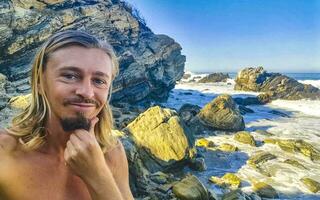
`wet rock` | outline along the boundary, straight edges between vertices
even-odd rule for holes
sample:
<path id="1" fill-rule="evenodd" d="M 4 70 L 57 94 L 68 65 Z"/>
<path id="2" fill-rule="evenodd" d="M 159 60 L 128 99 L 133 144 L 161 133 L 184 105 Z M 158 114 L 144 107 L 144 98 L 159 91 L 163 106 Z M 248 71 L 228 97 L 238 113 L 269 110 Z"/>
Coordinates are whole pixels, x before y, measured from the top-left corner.
<path id="1" fill-rule="evenodd" d="M 299 180 L 309 189 L 307 190 L 309 190 L 314 193 L 318 193 L 316 192 L 320 191 L 320 183 L 310 178 L 306 178 L 306 177 Z"/>
<path id="2" fill-rule="evenodd" d="M 234 136 L 234 140 L 235 140 L 241 143 L 248 144 L 252 146 L 256 146 L 256 143 L 253 137 L 249 132 L 245 131 L 239 131 L 241 132 L 237 132 Z"/>
<path id="3" fill-rule="evenodd" d="M 241 116 L 240 112 L 232 98 L 228 95 L 220 95 L 211 102 L 205 105 L 201 110 L 197 116 L 204 124 L 215 129 L 222 130 L 232 131 L 236 131 L 243 130 L 245 127 L 244 121 L 242 116 Z"/>
<path id="4" fill-rule="evenodd" d="M 247 162 L 250 166 L 254 168 L 258 168 L 264 163 L 270 160 L 276 159 L 276 156 L 270 153 L 261 151 L 259 151 L 257 152 L 250 157 L 247 161 Z"/>
<path id="5" fill-rule="evenodd" d="M 234 152 L 238 150 L 239 149 L 235 146 L 227 143 L 224 143 L 222 144 L 217 148 L 221 151 L 230 152 Z"/>
<path id="6" fill-rule="evenodd" d="M 277 142 L 278 146 L 283 150 L 287 152 L 293 153 L 297 152 L 301 153 L 305 156 L 310 158 L 312 160 L 320 160 L 320 151 L 317 149 L 312 145 L 302 140 L 284 140 L 279 139 Z"/>
<path id="7" fill-rule="evenodd" d="M 195 116 L 200 112 L 201 107 L 196 105 L 189 104 L 185 104 L 179 109 L 179 113 L 178 111 L 180 118 L 181 116 L 181 119 L 187 123 Z"/>
<path id="8" fill-rule="evenodd" d="M 199 147 L 203 147 L 207 148 L 210 147 L 214 147 L 214 145 L 213 141 L 209 140 L 205 138 L 199 138 L 201 139 L 197 139 L 196 142 L 196 146 Z"/>
<path id="9" fill-rule="evenodd" d="M 244 115 L 248 113 L 253 113 L 255 112 L 251 109 L 241 105 L 238 106 L 238 107 L 240 111 L 241 115 Z"/>
<path id="10" fill-rule="evenodd" d="M 203 158 L 192 158 L 189 163 L 189 167 L 194 170 L 197 171 L 204 171 L 208 168 L 207 167 L 205 163 L 205 159 Z"/>
<path id="11" fill-rule="evenodd" d="M 189 200 L 209 200 L 209 195 L 207 190 L 198 178 L 197 178 L 193 175 L 189 176 L 188 176 L 182 180 L 178 183 L 173 186 L 173 193 L 175 194 L 178 199 Z"/>
<path id="12" fill-rule="evenodd" d="M 270 96 L 272 100 L 275 99 L 285 99 L 289 100 L 310 99 L 320 99 L 320 89 L 315 87 L 311 85 L 305 84 L 300 83 L 292 78 L 282 75 L 278 73 L 268 73 L 261 67 L 256 68 L 246 68 L 240 71 L 237 76 L 235 80 L 236 84 L 235 86 L 235 90 L 253 91 L 260 92 L 266 92 Z"/>
<path id="13" fill-rule="evenodd" d="M 214 183 L 222 187 L 229 187 L 233 189 L 235 189 L 239 188 L 241 183 L 241 179 L 239 177 L 232 173 L 226 173 L 225 175 L 220 178 L 219 177 L 211 176 L 209 180 L 213 183 Z"/>
<path id="14" fill-rule="evenodd" d="M 267 198 L 279 198 L 277 191 L 271 186 L 263 182 L 258 182 L 253 184 L 253 189 L 260 197 Z"/>
<path id="15" fill-rule="evenodd" d="M 207 75 L 209 76 L 204 77 L 197 82 L 200 83 L 209 83 L 222 82 L 226 82 L 228 78 L 230 78 L 228 74 L 220 73 L 213 73 L 211 74 Z"/>
<path id="16" fill-rule="evenodd" d="M 138 116 L 135 120 L 128 125 L 125 130 L 129 132 L 138 146 L 141 147 L 141 154 L 147 168 L 152 172 L 159 171 L 163 171 L 163 168 L 168 168 L 172 167 L 179 162 L 189 157 L 188 152 L 194 145 L 194 138 L 179 118 L 177 113 L 173 110 L 167 109 L 156 106 L 150 108 L 146 111 Z"/>
<path id="17" fill-rule="evenodd" d="M 277 144 L 278 140 L 273 138 L 266 138 L 262 141 L 265 143 L 270 144 Z"/>
<path id="18" fill-rule="evenodd" d="M 287 159 L 283 162 L 289 164 L 295 167 L 302 169 L 308 169 L 306 167 L 297 161 L 295 160 L 289 159 Z"/>

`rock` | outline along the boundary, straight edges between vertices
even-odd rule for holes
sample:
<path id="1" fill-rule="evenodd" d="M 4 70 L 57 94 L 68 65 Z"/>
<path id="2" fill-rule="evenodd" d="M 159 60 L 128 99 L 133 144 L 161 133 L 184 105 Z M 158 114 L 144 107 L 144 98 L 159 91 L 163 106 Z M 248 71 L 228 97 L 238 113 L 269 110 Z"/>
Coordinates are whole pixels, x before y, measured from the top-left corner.
<path id="1" fill-rule="evenodd" d="M 135 142 L 142 150 L 140 153 L 144 162 L 148 170 L 152 172 L 158 171 L 162 171 L 166 168 L 174 167 L 178 162 L 188 158 L 188 151 L 194 146 L 194 139 L 192 134 L 188 130 L 179 118 L 177 113 L 175 111 L 157 106 L 154 106 L 138 116 L 135 120 L 128 125 L 125 130 L 131 134 Z"/>
<path id="2" fill-rule="evenodd" d="M 165 35 L 156 35 L 147 27 L 143 19 L 137 15 L 137 10 L 124 1 L 113 1 L 109 0 L 103 1 L 97 0 L 88 2 L 86 1 L 46 0 L 42 1 L 34 0 L 23 1 L 13 0 L 1 1 L 0 6 L 1 17 L 0 22 L 0 72 L 6 75 L 11 82 L 16 83 L 30 76 L 30 64 L 35 53 L 38 47 L 54 33 L 62 30 L 71 29 L 84 30 L 97 36 L 98 38 L 106 40 L 113 46 L 119 59 L 120 67 L 120 73 L 113 84 L 113 91 L 112 102 L 120 101 L 134 103 L 147 99 L 158 100 L 165 100 L 168 96 L 169 92 L 174 86 L 176 82 L 182 78 L 184 71 L 185 56 L 181 55 L 181 46 L 171 38 Z M 30 87 L 28 82 L 24 82 L 23 84 L 16 87 L 14 91 L 20 94 L 25 94 L 30 92 Z"/>
<path id="3" fill-rule="evenodd" d="M 157 172 L 156 172 L 152 174 L 151 173 L 150 179 L 155 182 L 159 184 L 166 184 L 168 181 L 169 177 L 170 176 L 160 171 L 159 171 Z"/>
<path id="4" fill-rule="evenodd" d="M 261 199 L 254 197 L 252 198 L 251 196 L 253 195 L 250 195 L 246 194 L 239 189 L 235 190 L 231 190 L 230 192 L 226 193 L 222 196 L 222 200 L 261 200 Z"/>
<path id="5" fill-rule="evenodd" d="M 299 180 L 303 183 L 304 183 L 304 184 L 308 189 L 309 190 L 314 193 L 318 193 L 316 192 L 320 191 L 320 183 L 310 178 L 306 178 L 306 177 Z"/>
<path id="6" fill-rule="evenodd" d="M 204 77 L 197 82 L 202 83 L 209 83 L 222 82 L 226 82 L 228 78 L 230 78 L 228 74 L 218 73 L 213 73 L 211 74 L 207 75 L 209 76 Z"/>
<path id="7" fill-rule="evenodd" d="M 212 101 L 204 106 L 198 114 L 197 117 L 206 125 L 215 129 L 221 130 L 234 131 L 244 130 L 245 126 L 243 118 L 240 113 L 240 112 L 235 103 L 229 95 L 220 95 Z"/>
<path id="8" fill-rule="evenodd" d="M 221 144 L 218 148 L 219 150 L 227 152 L 233 152 L 238 151 L 238 148 L 236 146 L 226 143 Z"/>
<path id="9" fill-rule="evenodd" d="M 253 184 L 253 189 L 260 197 L 267 198 L 279 198 L 277 191 L 271 186 L 263 182 L 258 182 Z"/>
<path id="10" fill-rule="evenodd" d="M 178 183 L 173 186 L 173 192 L 178 199 L 185 200 L 209 200 L 209 195 L 207 190 L 198 178 L 197 178 L 193 175 L 189 176 L 188 176 L 182 180 Z"/>
<path id="11" fill-rule="evenodd" d="M 312 145 L 302 140 L 282 140 L 278 139 L 277 142 L 278 146 L 283 150 L 287 152 L 293 153 L 297 152 L 301 153 L 312 160 L 320 160 L 320 151 L 317 149 Z"/>
<path id="12" fill-rule="evenodd" d="M 179 115 L 183 121 L 188 122 L 195 116 L 200 112 L 201 107 L 196 105 L 188 104 L 184 104 L 179 110 Z"/>
<path id="13" fill-rule="evenodd" d="M 28 95 L 23 95 L 11 98 L 9 101 L 9 106 L 12 108 L 19 109 L 23 109 L 28 108 L 26 107 L 30 104 L 31 98 L 31 94 L 26 94 Z"/>
<path id="14" fill-rule="evenodd" d="M 277 159 L 275 158 L 277 157 L 272 154 L 267 152 L 259 151 L 257 152 L 248 159 L 247 162 L 251 167 L 255 168 L 259 168 L 261 165 L 262 164 L 270 160 Z"/>
<path id="15" fill-rule="evenodd" d="M 269 144 L 267 143 L 272 144 L 277 144 L 278 140 L 273 138 L 265 138 L 263 141 L 263 142 Z"/>
<path id="16" fill-rule="evenodd" d="M 226 173 L 225 175 L 220 178 L 219 177 L 211 176 L 209 180 L 213 183 L 214 183 L 222 187 L 231 187 L 232 189 L 236 189 L 240 187 L 241 181 L 241 179 L 237 176 L 234 174 L 230 173 Z"/>
<path id="17" fill-rule="evenodd" d="M 240 111 L 240 114 L 243 115 L 247 114 L 248 113 L 253 113 L 255 112 L 251 109 L 241 105 L 238 106 L 238 107 Z"/>
<path id="18" fill-rule="evenodd" d="M 308 169 L 306 167 L 297 161 L 295 160 L 289 159 L 287 159 L 283 162 L 289 164 L 298 168 L 303 169 Z"/>
<path id="19" fill-rule="evenodd" d="M 294 79 L 277 73 L 268 73 L 261 67 L 256 68 L 246 68 L 240 71 L 237 76 L 235 80 L 236 84 L 235 86 L 235 90 L 253 91 L 260 92 L 266 92 L 270 96 L 268 97 L 261 96 L 260 100 L 268 102 L 269 97 L 271 100 L 278 99 L 296 100 L 303 99 L 320 99 L 320 89 L 315 87 L 311 85 L 305 84 L 300 83 Z"/>
<path id="20" fill-rule="evenodd" d="M 234 136 L 234 140 L 235 140 L 241 143 L 248 144 L 252 146 L 256 146 L 256 143 L 253 137 L 249 132 L 245 131 L 239 131 L 241 132 L 237 132 Z"/>
<path id="21" fill-rule="evenodd" d="M 9 99 L 9 98 L 6 91 L 7 79 L 8 78 L 4 75 L 0 73 L 0 110 L 4 108 L 6 106 Z"/>
<path id="22" fill-rule="evenodd" d="M 203 158 L 192 158 L 189 163 L 189 167 L 194 170 L 199 171 L 204 171 L 208 168 L 207 167 L 205 163 L 205 159 Z"/>
<path id="23" fill-rule="evenodd" d="M 207 148 L 210 147 L 214 147 L 214 145 L 213 141 L 209 140 L 205 138 L 199 138 L 201 139 L 197 139 L 196 142 L 196 146 L 199 147 L 203 147 Z"/>
<path id="24" fill-rule="evenodd" d="M 183 77 L 181 78 L 185 79 L 189 79 L 191 76 L 191 74 L 184 73 Z"/>

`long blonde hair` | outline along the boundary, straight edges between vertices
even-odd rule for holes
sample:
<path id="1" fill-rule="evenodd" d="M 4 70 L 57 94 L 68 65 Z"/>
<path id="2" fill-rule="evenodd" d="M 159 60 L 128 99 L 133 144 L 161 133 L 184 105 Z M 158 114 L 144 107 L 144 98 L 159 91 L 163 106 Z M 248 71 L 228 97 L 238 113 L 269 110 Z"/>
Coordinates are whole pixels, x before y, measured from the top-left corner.
<path id="1" fill-rule="evenodd" d="M 87 33 L 74 30 L 67 30 L 56 34 L 49 38 L 40 48 L 36 55 L 32 65 L 31 86 L 32 95 L 30 103 L 24 111 L 13 119 L 12 122 L 11 127 L 7 129 L 8 133 L 19 138 L 19 141 L 25 149 L 30 150 L 39 148 L 45 141 L 46 132 L 45 123 L 51 113 L 51 109 L 45 92 L 42 86 L 44 85 L 43 73 L 46 67 L 46 64 L 52 53 L 59 49 L 74 45 L 89 48 L 95 48 L 103 50 L 111 58 L 112 64 L 112 82 L 119 72 L 119 65 L 112 46 L 106 42 L 102 41 Z M 111 131 L 113 127 L 113 122 L 112 111 L 109 104 L 112 91 L 112 83 L 110 83 L 109 94 L 106 104 L 98 115 L 99 120 L 95 128 L 95 134 L 97 139 L 104 152 L 115 145 L 116 139 L 112 136 Z"/>

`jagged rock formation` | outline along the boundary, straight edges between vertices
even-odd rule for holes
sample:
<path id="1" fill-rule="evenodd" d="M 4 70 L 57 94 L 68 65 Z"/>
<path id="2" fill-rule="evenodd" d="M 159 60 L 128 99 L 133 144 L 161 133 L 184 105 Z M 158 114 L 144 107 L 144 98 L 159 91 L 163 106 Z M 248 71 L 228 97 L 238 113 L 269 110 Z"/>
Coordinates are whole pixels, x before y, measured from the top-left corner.
<path id="1" fill-rule="evenodd" d="M 176 81 L 183 76 L 185 56 L 181 55 L 181 46 L 169 37 L 165 35 L 156 35 L 145 25 L 144 21 L 139 16 L 138 12 L 127 3 L 119 0 L 94 0 L 90 1 L 80 0 L 10 0 L 0 2 L 0 72 L 7 76 L 12 83 L 14 90 L 9 92 L 26 93 L 30 92 L 29 80 L 30 64 L 37 49 L 49 36 L 58 31 L 69 29 L 76 29 L 85 31 L 93 34 L 102 39 L 109 41 L 115 50 L 120 62 L 120 73 L 114 82 L 113 97 L 113 101 L 119 100 L 131 102 L 136 102 L 149 97 L 155 99 L 160 100 L 164 99 L 168 96 L 168 92 L 174 87 Z"/>
<path id="2" fill-rule="evenodd" d="M 237 90 L 254 91 L 261 92 L 265 92 L 269 95 L 271 99 L 285 99 L 289 100 L 310 99 L 320 99 L 320 89 L 317 88 L 311 85 L 305 84 L 300 83 L 294 79 L 278 73 L 268 73 L 261 67 L 256 68 L 246 68 L 240 71 L 237 76 L 235 80 L 236 84 L 234 89 Z"/>
<path id="3" fill-rule="evenodd" d="M 228 74 L 220 73 L 213 73 L 206 76 L 198 81 L 200 83 L 209 83 L 222 82 L 226 82 L 228 78 L 230 78 Z"/>

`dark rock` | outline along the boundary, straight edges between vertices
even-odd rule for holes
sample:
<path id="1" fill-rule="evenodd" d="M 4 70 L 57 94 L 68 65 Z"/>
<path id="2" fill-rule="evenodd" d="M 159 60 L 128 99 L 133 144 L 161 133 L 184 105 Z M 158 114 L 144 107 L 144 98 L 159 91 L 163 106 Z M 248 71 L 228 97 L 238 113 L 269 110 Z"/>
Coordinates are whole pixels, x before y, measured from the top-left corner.
<path id="1" fill-rule="evenodd" d="M 205 163 L 205 159 L 203 158 L 192 158 L 189 163 L 189 167 L 194 170 L 199 171 L 204 171 L 208 168 L 207 167 Z"/>
<path id="2" fill-rule="evenodd" d="M 71 29 L 85 30 L 101 39 L 106 40 L 113 46 L 119 59 L 120 67 L 120 73 L 113 84 L 113 91 L 112 102 L 122 101 L 133 103 L 138 102 L 144 99 L 160 100 L 165 100 L 168 96 L 169 91 L 173 88 L 176 82 L 182 78 L 184 71 L 185 56 L 181 55 L 181 49 L 180 45 L 166 35 L 156 35 L 146 26 L 144 20 L 137 14 L 137 10 L 125 2 L 108 0 L 104 1 L 68 1 L 64 0 L 52 1 L 40 1 L 36 0 L 24 1 L 11 0 L 7 1 L 1 1 L 0 6 L 1 13 L 0 26 L 0 72 L 6 75 L 11 82 L 15 83 L 14 92 L 26 94 L 30 92 L 29 81 L 20 82 L 30 76 L 30 64 L 35 53 L 38 47 L 54 33 L 62 30 Z"/>
<path id="3" fill-rule="evenodd" d="M 251 109 L 241 105 L 238 106 L 238 107 L 240 111 L 241 115 L 244 115 L 248 113 L 253 113 L 255 112 Z"/>
<path id="4" fill-rule="evenodd" d="M 189 200 L 209 200 L 209 195 L 207 190 L 201 182 L 196 176 L 190 175 L 192 176 L 188 176 L 175 185 L 173 187 L 173 192 L 178 199 Z"/>
<path id="5" fill-rule="evenodd" d="M 237 76 L 235 82 L 236 81 L 235 90 L 240 90 L 262 92 L 267 92 L 271 99 L 285 99 L 289 100 L 310 99 L 320 99 L 320 89 L 310 85 L 300 83 L 294 79 L 278 73 L 268 73 L 261 67 L 256 68 L 246 68 L 240 71 Z M 261 100 L 267 101 L 268 98 L 262 97 L 261 96 Z"/>
<path id="6" fill-rule="evenodd" d="M 218 73 L 213 73 L 211 74 L 210 74 L 207 76 L 203 78 L 198 81 L 200 83 L 209 83 L 222 82 L 226 82 L 228 78 L 230 78 L 228 74 Z"/>
<path id="7" fill-rule="evenodd" d="M 201 107 L 197 105 L 188 104 L 184 104 L 179 110 L 179 115 L 183 121 L 188 122 L 195 116 L 200 112 Z"/>

